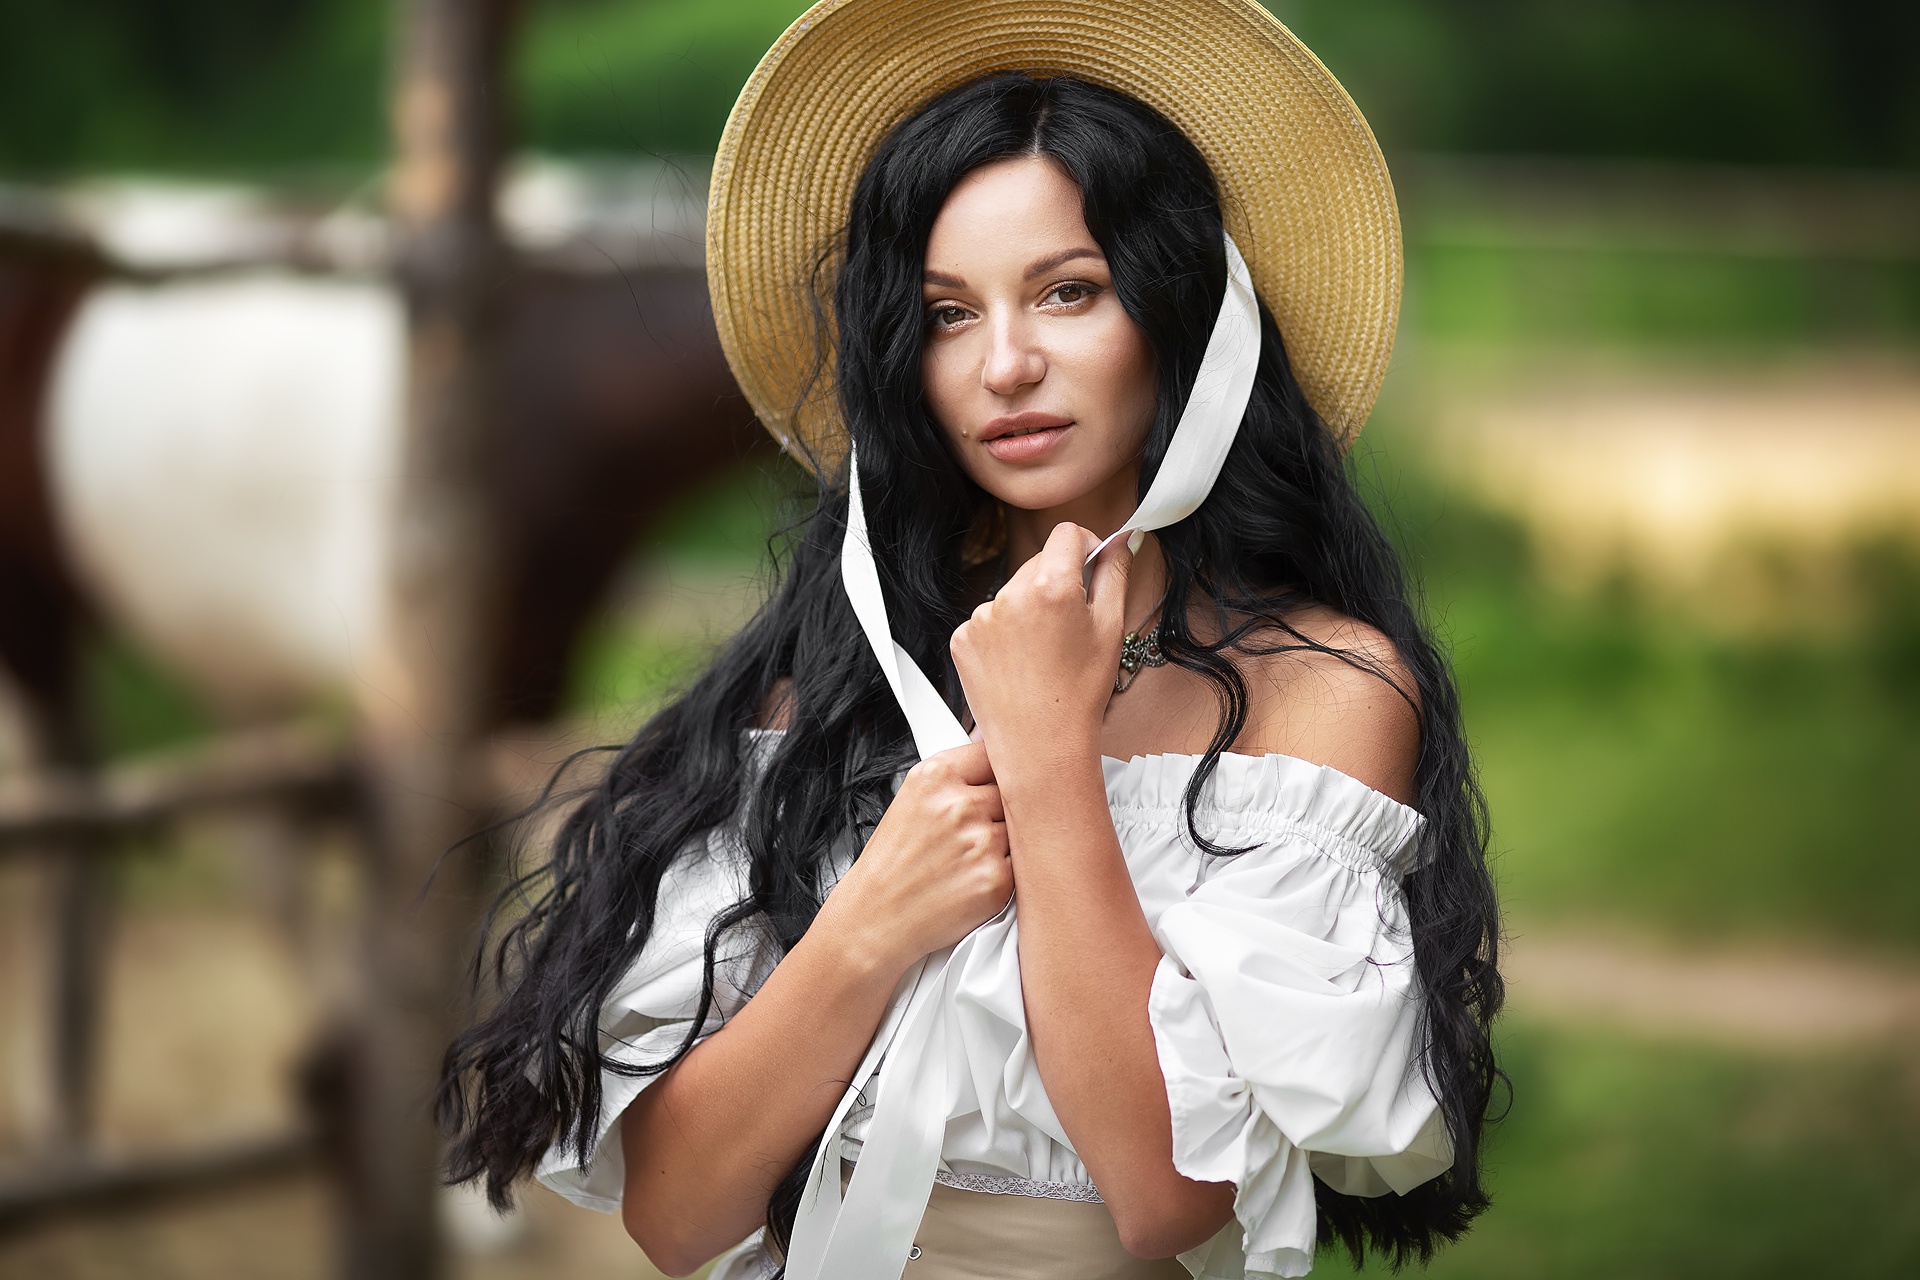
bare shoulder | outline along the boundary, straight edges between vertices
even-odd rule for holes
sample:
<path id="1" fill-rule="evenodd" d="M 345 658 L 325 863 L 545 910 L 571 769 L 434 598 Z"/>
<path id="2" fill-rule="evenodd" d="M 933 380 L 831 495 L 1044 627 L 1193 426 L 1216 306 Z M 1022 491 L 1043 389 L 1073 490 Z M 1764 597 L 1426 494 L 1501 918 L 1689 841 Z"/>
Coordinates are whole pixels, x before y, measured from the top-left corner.
<path id="1" fill-rule="evenodd" d="M 1240 660 L 1250 696 L 1249 723 L 1235 749 L 1255 754 L 1279 753 L 1330 766 L 1403 803 L 1411 803 L 1419 743 L 1418 691 L 1411 673 L 1391 639 L 1376 628 L 1319 605 L 1290 612 L 1286 622 L 1316 648 L 1302 647 L 1299 639 L 1278 630 L 1264 631 L 1254 638 L 1257 649 L 1278 648 L 1278 652 L 1244 655 Z"/>

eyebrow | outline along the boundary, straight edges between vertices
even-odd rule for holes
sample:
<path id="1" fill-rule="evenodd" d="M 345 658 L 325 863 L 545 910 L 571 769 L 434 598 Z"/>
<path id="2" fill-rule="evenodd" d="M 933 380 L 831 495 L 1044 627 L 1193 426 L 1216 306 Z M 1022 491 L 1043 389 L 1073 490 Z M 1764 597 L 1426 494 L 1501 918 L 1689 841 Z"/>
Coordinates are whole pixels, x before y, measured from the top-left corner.
<path id="1" fill-rule="evenodd" d="M 1050 255 L 1029 265 L 1023 272 L 1023 279 L 1030 281 L 1051 271 L 1069 262 L 1083 259 L 1103 260 L 1104 256 L 1097 248 L 1075 247 Z M 966 288 L 965 280 L 938 271 L 928 270 L 923 273 L 923 283 L 930 285 L 958 290 Z"/>
<path id="2" fill-rule="evenodd" d="M 1083 259 L 1102 260 L 1105 256 L 1097 249 L 1085 247 L 1076 247 L 1059 252 L 1037 261 L 1027 267 L 1023 274 L 1023 279 L 1030 281 L 1069 262 Z"/>

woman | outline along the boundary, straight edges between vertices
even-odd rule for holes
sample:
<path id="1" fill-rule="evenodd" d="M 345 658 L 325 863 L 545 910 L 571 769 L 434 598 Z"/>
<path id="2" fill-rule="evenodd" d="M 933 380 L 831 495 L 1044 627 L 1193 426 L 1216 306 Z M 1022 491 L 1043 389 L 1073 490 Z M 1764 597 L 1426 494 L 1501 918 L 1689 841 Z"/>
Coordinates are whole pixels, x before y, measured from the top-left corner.
<path id="1" fill-rule="evenodd" d="M 1245 0 L 1031 6 L 1023 0 L 826 0 L 784 36 L 742 95 L 717 162 L 708 254 L 723 341 L 763 420 L 823 481 L 772 599 L 683 696 L 646 725 L 570 813 L 499 950 L 497 1006 L 451 1049 L 442 1097 L 456 1180 L 486 1177 L 496 1204 L 530 1171 L 579 1202 L 615 1211 L 658 1267 L 679 1275 L 732 1248 L 715 1276 L 1157 1278 L 1304 1275 L 1320 1242 L 1422 1260 L 1486 1206 L 1477 1163 L 1495 1069 L 1487 1032 L 1501 996 L 1483 824 L 1448 670 L 1411 606 L 1394 556 L 1341 465 L 1390 349 L 1400 261 L 1390 191 L 1366 126 L 1312 56 Z M 810 306 L 809 252 L 832 305 Z"/>

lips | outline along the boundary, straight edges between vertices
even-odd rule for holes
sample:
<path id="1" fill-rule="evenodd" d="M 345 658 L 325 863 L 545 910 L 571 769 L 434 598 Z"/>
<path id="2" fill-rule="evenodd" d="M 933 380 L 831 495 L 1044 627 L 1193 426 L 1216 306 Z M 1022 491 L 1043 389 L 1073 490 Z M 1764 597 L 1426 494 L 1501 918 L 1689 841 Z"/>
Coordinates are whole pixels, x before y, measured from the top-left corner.
<path id="1" fill-rule="evenodd" d="M 1074 421 L 1061 415 L 1035 411 L 1029 411 L 990 420 L 983 428 L 979 437 L 982 443 L 995 458 L 1004 462 L 1029 462 L 1047 453 L 1065 438 Z"/>

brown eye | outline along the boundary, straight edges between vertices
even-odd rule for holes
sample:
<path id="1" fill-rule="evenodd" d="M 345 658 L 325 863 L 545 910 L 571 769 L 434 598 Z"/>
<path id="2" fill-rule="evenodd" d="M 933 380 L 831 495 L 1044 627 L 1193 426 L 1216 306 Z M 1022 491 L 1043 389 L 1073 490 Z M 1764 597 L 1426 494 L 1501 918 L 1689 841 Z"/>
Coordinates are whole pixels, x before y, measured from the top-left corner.
<path id="1" fill-rule="evenodd" d="M 1093 295 L 1094 291 L 1091 286 L 1080 282 L 1069 282 L 1055 287 L 1051 296 L 1062 305 L 1073 305 Z"/>
<path id="2" fill-rule="evenodd" d="M 966 317 L 966 312 L 958 306 L 947 305 L 932 309 L 929 313 L 929 323 L 936 328 L 947 328 L 962 322 Z"/>

